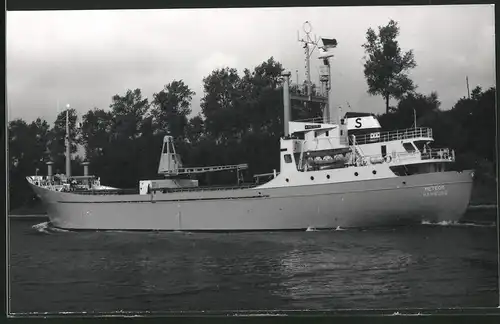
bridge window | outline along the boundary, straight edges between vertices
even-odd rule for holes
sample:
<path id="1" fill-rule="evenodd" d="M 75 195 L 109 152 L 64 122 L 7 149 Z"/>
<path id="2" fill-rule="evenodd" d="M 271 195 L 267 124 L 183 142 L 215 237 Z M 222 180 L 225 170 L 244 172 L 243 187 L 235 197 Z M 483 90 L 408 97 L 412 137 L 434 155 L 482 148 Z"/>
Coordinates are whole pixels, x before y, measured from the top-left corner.
<path id="1" fill-rule="evenodd" d="M 415 141 L 414 143 L 418 150 L 422 153 L 425 151 L 428 151 L 430 149 L 429 145 L 427 141 Z"/>
<path id="2" fill-rule="evenodd" d="M 407 142 L 408 143 L 403 143 L 403 146 L 408 153 L 412 153 L 415 152 L 415 148 L 411 143 Z"/>
<path id="3" fill-rule="evenodd" d="M 285 163 L 291 163 L 292 161 L 291 154 L 286 154 L 285 153 L 284 158 Z"/>

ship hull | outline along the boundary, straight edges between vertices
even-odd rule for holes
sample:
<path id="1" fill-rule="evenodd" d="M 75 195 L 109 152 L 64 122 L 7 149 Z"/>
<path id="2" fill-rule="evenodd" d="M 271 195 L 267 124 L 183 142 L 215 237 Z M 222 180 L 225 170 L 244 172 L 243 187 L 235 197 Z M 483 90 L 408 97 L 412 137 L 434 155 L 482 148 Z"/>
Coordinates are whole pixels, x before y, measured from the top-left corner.
<path id="1" fill-rule="evenodd" d="M 52 191 L 30 184 L 46 205 L 51 224 L 59 228 L 79 230 L 156 230 L 189 231 L 284 230 L 298 230 L 310 228 L 366 227 L 427 221 L 456 221 L 462 217 L 468 205 L 472 188 L 473 171 L 456 172 L 452 171 L 382 179 L 278 188 L 255 188 L 231 190 L 160 193 L 152 195 L 84 195 Z"/>

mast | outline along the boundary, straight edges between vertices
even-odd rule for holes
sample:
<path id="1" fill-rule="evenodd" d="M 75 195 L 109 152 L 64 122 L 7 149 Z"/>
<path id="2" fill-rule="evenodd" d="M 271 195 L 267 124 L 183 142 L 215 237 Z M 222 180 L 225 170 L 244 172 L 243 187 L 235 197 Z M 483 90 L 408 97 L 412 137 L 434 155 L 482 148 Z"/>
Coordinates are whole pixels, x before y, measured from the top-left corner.
<path id="1" fill-rule="evenodd" d="M 301 40 L 298 34 L 298 41 L 304 44 L 305 60 L 305 68 L 306 80 L 305 82 L 306 90 L 304 95 L 292 93 L 290 96 L 291 100 L 296 100 L 302 102 L 307 106 L 313 102 L 317 102 L 321 105 L 323 112 L 323 123 L 330 123 L 331 101 L 329 97 L 331 92 L 331 72 L 329 58 L 334 56 L 328 50 L 336 47 L 337 43 L 335 39 L 318 38 L 314 35 L 314 40 L 311 36 L 312 26 L 307 20 L 303 26 L 303 31 L 305 32 L 305 36 Z M 322 49 L 321 50 L 319 59 L 322 59 L 324 64 L 321 68 L 320 73 L 320 80 L 323 89 L 313 92 L 313 84 L 311 81 L 311 74 L 310 59 L 313 52 L 316 48 Z M 320 40 L 324 43 L 322 47 L 318 45 Z"/>
<path id="2" fill-rule="evenodd" d="M 416 119 L 417 121 L 416 114 L 416 110 L 417 109 L 413 108 L 414 112 L 414 129 L 416 130 L 417 126 Z"/>
<path id="3" fill-rule="evenodd" d="M 333 112 L 332 106 L 333 102 L 331 99 L 332 91 L 332 78 L 331 63 L 331 59 L 335 55 L 329 50 L 336 48 L 337 44 L 336 39 L 321 38 L 323 45 L 320 49 L 321 50 L 319 58 L 323 60 L 322 72 L 320 76 L 320 81 L 325 84 L 326 93 L 327 99 L 327 103 L 324 109 L 326 113 L 324 111 L 324 116 L 325 122 L 330 122 L 331 117 L 330 114 L 332 110 Z M 340 125 L 340 113 L 337 113 L 337 125 Z"/>
<path id="4" fill-rule="evenodd" d="M 284 112 L 284 122 L 283 120 L 284 128 L 284 136 L 288 136 L 289 134 L 289 124 L 291 117 L 291 104 L 289 88 L 290 77 L 291 73 L 289 72 L 283 72 L 282 75 L 284 79 L 283 86 L 283 90 Z"/>
<path id="5" fill-rule="evenodd" d="M 68 178 L 71 177 L 71 167 L 70 144 L 69 121 L 69 110 L 70 106 L 71 105 L 67 104 L 66 117 L 66 134 L 65 138 L 66 158 L 66 175 Z"/>
<path id="6" fill-rule="evenodd" d="M 469 100 L 470 98 L 470 92 L 469 87 L 468 76 L 466 76 L 466 82 L 468 97 Z"/>
<path id="7" fill-rule="evenodd" d="M 327 101 L 324 105 L 323 112 L 323 123 L 331 123 L 331 108 L 330 106 L 332 102 L 330 99 L 331 89 L 331 72 L 330 63 L 327 56 L 327 58 L 323 58 L 323 66 L 320 67 L 320 81 L 324 90 Z"/>
<path id="8" fill-rule="evenodd" d="M 312 87 L 310 67 L 310 58 L 313 52 L 317 45 L 317 39 L 313 40 L 310 36 L 312 30 L 312 26 L 307 20 L 303 25 L 303 30 L 307 37 L 297 40 L 305 45 L 303 46 L 304 50 L 305 56 L 306 81 L 307 95 L 310 99 L 312 95 Z M 313 49 L 310 49 L 309 45 L 313 45 Z"/>

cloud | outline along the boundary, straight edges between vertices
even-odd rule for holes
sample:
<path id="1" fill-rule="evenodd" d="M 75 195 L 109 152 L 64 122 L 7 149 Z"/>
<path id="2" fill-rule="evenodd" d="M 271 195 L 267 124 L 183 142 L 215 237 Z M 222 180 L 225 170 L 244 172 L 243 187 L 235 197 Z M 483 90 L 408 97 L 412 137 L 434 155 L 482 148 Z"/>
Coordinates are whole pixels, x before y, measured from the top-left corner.
<path id="1" fill-rule="evenodd" d="M 55 119 L 57 102 L 70 103 L 81 114 L 94 107 L 107 108 L 114 94 L 122 94 L 128 89 L 140 88 L 145 96 L 149 98 L 173 80 L 184 80 L 196 93 L 192 105 L 193 114 L 199 113 L 199 101 L 203 96 L 202 79 L 214 69 L 225 66 L 234 67 L 241 73 L 244 68 L 251 69 L 272 56 L 292 72 L 293 80 L 298 69 L 300 80 L 304 79 L 304 63 L 303 50 L 297 40 L 297 33 L 306 19 L 310 21 L 317 36 L 337 38 L 338 44 L 332 66 L 334 78 L 332 98 L 334 106 L 350 104 L 353 110 L 381 113 L 385 108 L 381 98 L 368 95 L 363 72 L 363 45 L 367 29 L 386 24 L 390 18 L 398 21 L 401 31 L 398 39 L 403 50 L 413 49 L 418 66 L 410 74 L 423 93 L 437 91 L 445 109 L 465 94 L 465 76 L 468 75 L 472 87 L 479 84 L 486 88 L 495 84 L 494 63 L 494 14 L 492 5 L 476 6 L 361 7 L 261 8 L 238 9 L 58 11 L 7 12 L 7 92 L 10 111 L 9 119 L 20 117 L 30 121 L 39 116 L 50 121 Z M 317 80 L 320 61 L 314 53 L 311 63 L 313 81 Z"/>
<path id="2" fill-rule="evenodd" d="M 220 69 L 228 67 L 233 67 L 237 66 L 238 61 L 235 56 L 229 55 L 219 52 L 214 52 L 209 56 L 201 61 L 198 65 L 199 70 L 201 75 L 209 75 L 213 70 Z"/>

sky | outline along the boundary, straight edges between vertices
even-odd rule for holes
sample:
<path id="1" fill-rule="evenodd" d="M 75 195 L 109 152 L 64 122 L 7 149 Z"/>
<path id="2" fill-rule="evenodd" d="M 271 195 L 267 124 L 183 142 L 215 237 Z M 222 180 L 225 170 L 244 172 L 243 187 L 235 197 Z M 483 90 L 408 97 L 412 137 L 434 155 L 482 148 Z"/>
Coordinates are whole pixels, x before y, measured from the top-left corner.
<path id="1" fill-rule="evenodd" d="M 348 102 L 352 111 L 380 113 L 385 112 L 384 99 L 367 94 L 367 87 L 363 72 L 364 43 L 367 29 L 385 25 L 392 19 L 398 22 L 400 29 L 398 40 L 403 51 L 413 49 L 417 66 L 409 75 L 418 86 L 417 91 L 426 94 L 436 90 L 442 103 L 441 109 L 450 109 L 459 98 L 467 95 L 465 79 L 468 75 L 471 90 L 477 85 L 487 88 L 495 85 L 495 64 L 494 5 L 458 5 L 452 6 L 252 8 L 230 9 L 194 9 L 7 12 L 6 19 L 8 121 L 19 117 L 29 122 L 39 117 L 53 123 L 59 110 L 69 103 L 81 116 L 93 108 L 109 109 L 112 95 L 126 93 L 127 89 L 140 88 L 144 96 L 150 98 L 172 80 L 182 80 L 196 93 L 192 102 L 192 116 L 200 112 L 200 101 L 203 96 L 202 79 L 215 69 L 227 66 L 237 69 L 241 76 L 245 68 L 252 69 L 272 56 L 292 73 L 292 81 L 305 79 L 304 52 L 296 37 L 306 20 L 312 24 L 312 35 L 336 39 L 338 43 L 332 63 L 332 98 L 334 107 L 342 106 L 346 112 Z M 316 50 L 311 59 L 312 81 L 318 80 L 320 61 Z"/>

